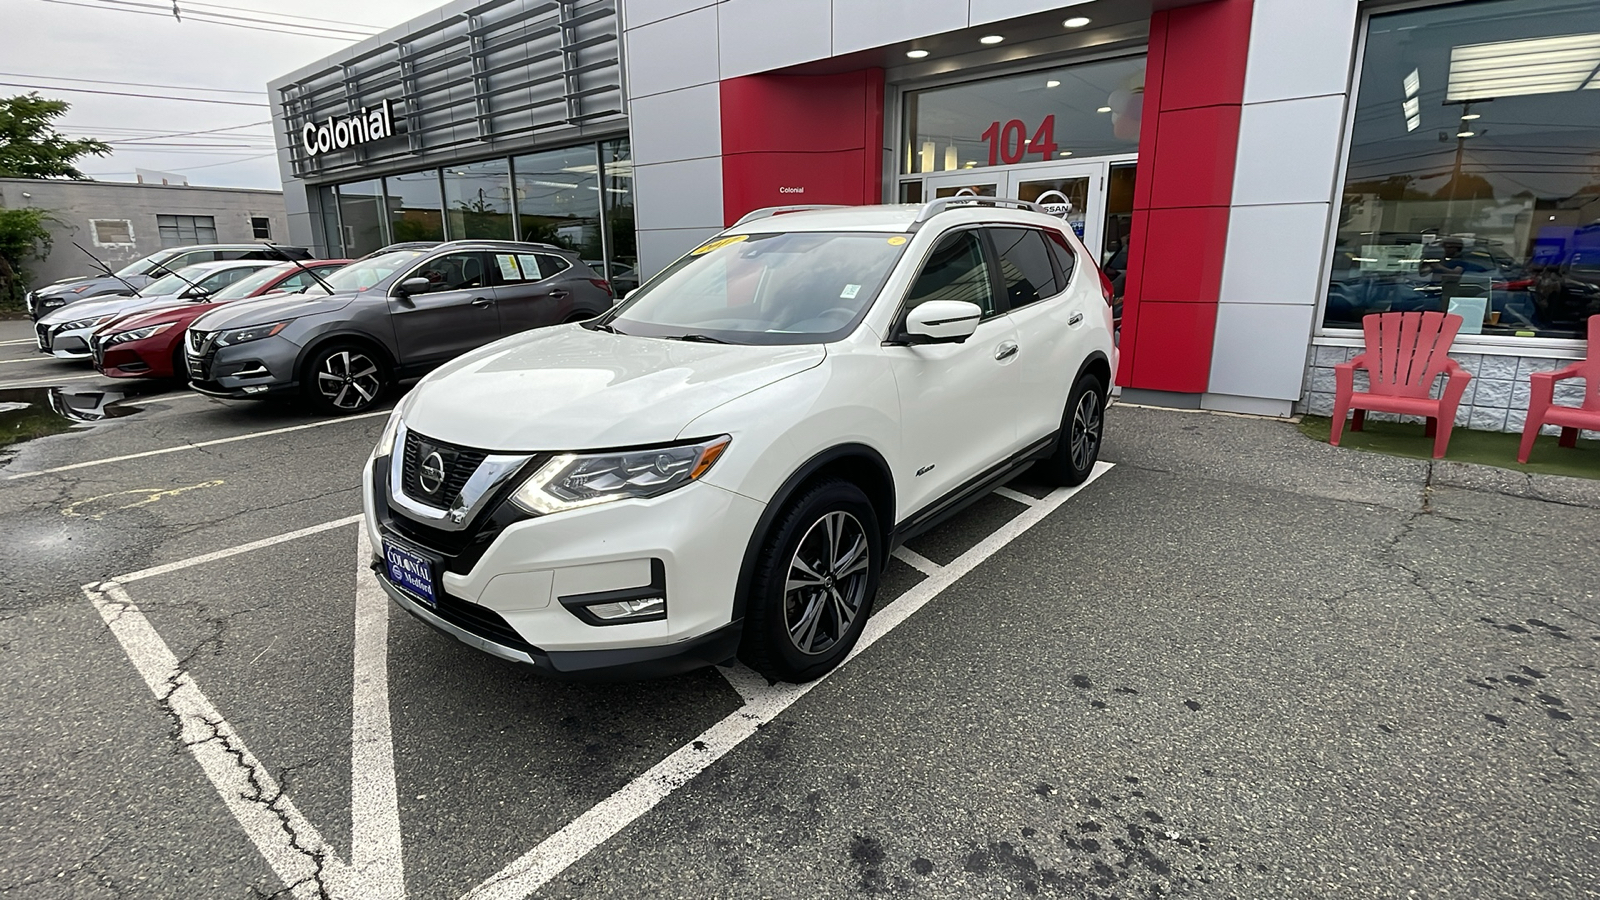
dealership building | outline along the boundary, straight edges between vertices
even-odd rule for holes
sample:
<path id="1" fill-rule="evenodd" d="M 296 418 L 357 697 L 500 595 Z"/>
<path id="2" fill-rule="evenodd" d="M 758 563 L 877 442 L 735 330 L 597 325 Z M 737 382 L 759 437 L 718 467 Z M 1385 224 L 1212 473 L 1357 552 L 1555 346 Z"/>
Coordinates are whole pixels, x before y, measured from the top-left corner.
<path id="1" fill-rule="evenodd" d="M 1124 398 L 1168 406 L 1279 415 L 1332 409 L 1332 366 L 1358 352 L 1362 315 L 1391 310 L 1450 310 L 1465 319 L 1453 353 L 1474 375 L 1458 420 L 1477 429 L 1520 430 L 1531 372 L 1585 356 L 1584 319 L 1600 311 L 1600 5 L 1590 0 L 1485 0 L 1370 3 L 1336 0 L 460 0 L 271 83 L 291 240 L 330 255 L 358 255 L 395 240 L 517 237 L 569 246 L 625 291 L 752 209 L 773 205 L 914 202 L 961 194 L 1034 200 L 1068 221 L 1112 278 L 1122 306 L 1119 374 Z"/>

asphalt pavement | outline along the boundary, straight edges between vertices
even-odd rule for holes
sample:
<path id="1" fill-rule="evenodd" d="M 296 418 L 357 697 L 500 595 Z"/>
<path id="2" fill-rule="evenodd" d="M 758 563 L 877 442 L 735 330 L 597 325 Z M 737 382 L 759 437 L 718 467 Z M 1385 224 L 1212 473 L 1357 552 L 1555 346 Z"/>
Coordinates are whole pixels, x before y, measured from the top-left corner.
<path id="1" fill-rule="evenodd" d="M 360 570 L 358 473 L 384 418 L 323 420 L 291 405 L 220 402 L 163 384 L 117 383 L 34 352 L 24 323 L 0 322 L 0 408 L 54 385 L 58 404 L 122 413 L 0 451 L 0 898 L 235 897 L 833 897 L 886 893 L 915 897 L 1600 897 L 1598 483 L 1379 456 L 1315 444 L 1281 421 L 1115 406 L 1103 459 L 1114 465 L 1076 494 L 1021 479 L 912 545 L 890 565 L 867 646 L 831 677 L 804 690 L 766 685 L 737 667 L 636 684 L 553 683 L 440 636 L 385 603 Z"/>

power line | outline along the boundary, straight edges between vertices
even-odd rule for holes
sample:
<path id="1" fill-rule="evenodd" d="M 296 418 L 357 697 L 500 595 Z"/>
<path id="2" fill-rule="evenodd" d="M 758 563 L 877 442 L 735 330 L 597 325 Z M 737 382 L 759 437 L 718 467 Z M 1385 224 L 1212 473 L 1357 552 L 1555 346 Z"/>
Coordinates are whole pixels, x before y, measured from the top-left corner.
<path id="1" fill-rule="evenodd" d="M 246 12 L 275 14 L 283 17 L 339 25 L 376 32 L 381 27 L 368 24 L 326 19 L 285 12 L 278 12 L 249 7 L 220 5 L 206 2 L 193 2 L 193 0 L 186 0 L 184 7 L 198 7 L 225 10 L 231 12 Z"/>
<path id="2" fill-rule="evenodd" d="M 103 95 L 190 102 L 223 105 L 267 108 L 270 104 L 203 98 L 193 98 L 137 93 L 62 87 L 45 87 L 46 90 Z M 34 90 L 40 90 L 39 85 L 0 81 L 0 86 L 28 88 Z M 47 2 L 57 2 L 57 0 L 47 0 Z"/>
<path id="3" fill-rule="evenodd" d="M 0 77 L 8 77 L 37 79 L 129 87 L 142 87 L 213 93 L 242 94 L 256 96 L 263 96 L 266 90 L 247 90 L 219 89 L 178 85 L 90 79 L 73 77 L 4 72 L 0 72 Z"/>
<path id="4" fill-rule="evenodd" d="M 311 38 L 349 41 L 371 36 L 364 32 L 345 32 L 341 30 L 319 26 L 297 26 L 291 22 L 272 22 L 268 20 L 245 20 L 265 23 L 255 25 L 191 16 L 191 21 L 235 27 L 251 30 Z M 143 9 L 108 6 L 100 3 L 78 2 L 74 0 L 42 0 L 49 3 L 115 12 L 123 12 L 168 18 L 171 11 L 155 11 L 164 8 Z M 286 27 L 267 27 L 272 25 L 281 25 Z M 329 33 L 315 33 L 320 31 Z"/>
<path id="5" fill-rule="evenodd" d="M 128 129 L 113 127 L 96 128 L 88 126 L 77 126 L 70 129 L 78 132 L 109 131 L 138 132 L 124 138 L 121 142 L 128 143 L 145 140 L 207 135 L 272 124 L 271 119 L 267 121 L 188 132 L 168 132 L 155 129 Z M 227 135 L 241 137 L 259 137 L 272 139 L 273 134 L 263 135 Z"/>
<path id="6" fill-rule="evenodd" d="M 191 3 L 188 10 L 180 9 L 176 0 L 169 7 L 163 4 L 130 0 L 96 0 L 101 4 L 120 11 L 151 10 L 162 16 L 171 15 L 177 21 L 182 21 L 182 16 L 186 14 L 194 21 L 204 21 L 210 18 L 250 23 L 297 27 L 329 32 L 366 35 L 376 31 L 374 27 L 322 20 L 256 9 L 246 9 L 242 11 L 277 15 L 276 19 L 236 15 L 239 9 L 204 3 Z M 330 27 L 293 22 L 286 19 L 301 19 L 329 22 L 338 27 Z M 208 7 L 225 11 L 214 12 L 198 7 Z"/>

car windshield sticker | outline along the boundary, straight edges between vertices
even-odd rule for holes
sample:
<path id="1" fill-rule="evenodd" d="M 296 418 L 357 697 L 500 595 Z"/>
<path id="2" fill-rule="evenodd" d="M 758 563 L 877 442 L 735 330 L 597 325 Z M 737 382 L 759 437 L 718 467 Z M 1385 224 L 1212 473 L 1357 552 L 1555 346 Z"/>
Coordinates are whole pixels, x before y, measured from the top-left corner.
<path id="1" fill-rule="evenodd" d="M 861 288 L 860 284 L 847 284 L 842 291 L 840 295 L 840 299 L 853 299 L 857 297 Z"/>
<path id="2" fill-rule="evenodd" d="M 523 276 L 519 270 L 514 256 L 510 254 L 496 254 L 494 257 L 498 265 L 502 277 L 506 280 L 510 281 L 523 280 Z"/>
<path id="3" fill-rule="evenodd" d="M 711 241 L 692 251 L 691 255 L 698 256 L 719 248 L 748 240 L 749 235 L 734 235 Z"/>
<path id="4" fill-rule="evenodd" d="M 894 246 L 898 246 L 906 243 L 908 239 L 903 236 L 895 235 L 897 236 L 892 236 L 887 239 L 887 243 Z"/>

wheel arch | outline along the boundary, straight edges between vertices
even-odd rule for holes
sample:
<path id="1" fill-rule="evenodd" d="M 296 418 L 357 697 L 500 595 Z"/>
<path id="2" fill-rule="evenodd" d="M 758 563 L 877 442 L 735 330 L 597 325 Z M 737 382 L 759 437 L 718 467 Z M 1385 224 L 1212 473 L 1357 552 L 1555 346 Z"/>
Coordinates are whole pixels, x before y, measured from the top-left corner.
<path id="1" fill-rule="evenodd" d="M 1069 385 L 1069 390 L 1086 374 L 1096 374 L 1101 380 L 1108 392 L 1113 385 L 1111 366 L 1106 354 L 1098 349 L 1088 355 Z"/>
<path id="2" fill-rule="evenodd" d="M 780 486 L 764 509 L 750 538 L 743 556 L 733 599 L 731 621 L 737 622 L 744 618 L 747 599 L 761 550 L 777 518 L 790 501 L 810 485 L 829 478 L 837 478 L 854 484 L 866 494 L 877 515 L 881 544 L 887 554 L 894 526 L 895 500 L 893 477 L 888 463 L 878 451 L 864 444 L 852 443 L 835 446 L 816 454 L 795 470 Z"/>
<path id="3" fill-rule="evenodd" d="M 307 368 L 318 353 L 330 345 L 347 343 L 360 345 L 377 353 L 384 365 L 388 367 L 391 380 L 398 378 L 398 367 L 397 362 L 390 350 L 379 340 L 361 332 L 332 332 L 319 335 L 303 347 L 296 362 L 295 370 L 297 381 L 303 385 Z"/>

